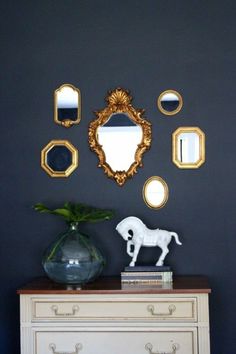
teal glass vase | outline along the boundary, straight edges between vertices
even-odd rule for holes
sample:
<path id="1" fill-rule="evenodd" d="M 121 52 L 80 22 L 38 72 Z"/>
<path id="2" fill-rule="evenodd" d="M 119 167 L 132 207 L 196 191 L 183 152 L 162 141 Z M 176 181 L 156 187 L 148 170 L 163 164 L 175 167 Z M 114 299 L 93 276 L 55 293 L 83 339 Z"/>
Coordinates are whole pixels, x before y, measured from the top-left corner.
<path id="1" fill-rule="evenodd" d="M 58 283 L 73 284 L 82 284 L 95 280 L 101 273 L 105 264 L 105 260 L 100 252 L 93 244 L 88 236 L 80 232 L 78 228 L 78 223 L 70 223 L 68 230 L 64 233 L 59 235 L 55 241 L 51 244 L 44 254 L 42 262 L 44 269 L 49 278 Z"/>

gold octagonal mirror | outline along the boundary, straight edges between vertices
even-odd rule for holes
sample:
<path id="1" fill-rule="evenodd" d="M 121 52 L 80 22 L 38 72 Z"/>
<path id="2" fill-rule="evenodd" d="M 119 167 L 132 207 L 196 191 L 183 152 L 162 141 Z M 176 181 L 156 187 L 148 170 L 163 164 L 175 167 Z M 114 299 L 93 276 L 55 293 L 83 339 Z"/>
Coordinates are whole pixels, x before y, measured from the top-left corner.
<path id="1" fill-rule="evenodd" d="M 183 169 L 198 168 L 205 162 L 205 134 L 200 128 L 196 127 L 181 127 L 172 133 L 172 159 L 174 163 L 178 167 Z"/>
<path id="2" fill-rule="evenodd" d="M 41 167 L 46 171 L 49 176 L 54 177 L 67 177 L 77 168 L 78 164 L 78 151 L 69 141 L 65 140 L 52 140 L 42 149 L 41 154 Z"/>
<path id="3" fill-rule="evenodd" d="M 79 124 L 81 117 L 81 97 L 79 89 L 70 84 L 64 84 L 57 89 L 54 93 L 54 121 L 58 124 L 68 128 L 75 124 Z"/>
<path id="4" fill-rule="evenodd" d="M 99 160 L 99 167 L 103 168 L 108 177 L 112 178 L 121 186 L 137 172 L 137 168 L 142 165 L 142 156 L 145 151 L 150 148 L 151 140 L 151 124 L 142 117 L 144 110 L 134 108 L 131 103 L 132 99 L 128 91 L 121 88 L 118 88 L 109 92 L 106 98 L 108 105 L 103 110 L 95 112 L 97 118 L 90 123 L 89 130 L 89 140 L 90 148 L 97 153 Z"/>
<path id="5" fill-rule="evenodd" d="M 157 176 L 153 176 L 146 180 L 144 184 L 143 189 L 143 197 L 144 201 L 149 208 L 155 209 L 159 209 L 163 207 L 166 203 L 168 199 L 169 193 L 168 185 L 167 184 L 161 177 Z"/>

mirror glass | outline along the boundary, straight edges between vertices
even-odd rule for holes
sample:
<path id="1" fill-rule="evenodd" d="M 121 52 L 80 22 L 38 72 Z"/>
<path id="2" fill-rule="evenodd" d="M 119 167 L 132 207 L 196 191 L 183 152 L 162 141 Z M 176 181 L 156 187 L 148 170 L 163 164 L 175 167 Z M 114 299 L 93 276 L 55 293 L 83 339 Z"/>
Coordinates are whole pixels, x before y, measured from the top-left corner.
<path id="1" fill-rule="evenodd" d="M 148 207 L 155 209 L 159 209 L 165 205 L 168 199 L 168 187 L 166 183 L 161 177 L 157 176 L 151 176 L 145 183 L 143 187 L 143 196 L 144 200 Z"/>
<path id="2" fill-rule="evenodd" d="M 72 152 L 65 146 L 53 146 L 47 153 L 47 164 L 52 170 L 57 171 L 64 171 L 68 169 L 72 163 Z"/>
<path id="3" fill-rule="evenodd" d="M 202 165 L 205 161 L 205 134 L 200 128 L 196 127 L 180 127 L 173 133 L 172 142 L 173 146 L 172 147 L 173 162 L 180 168 L 197 168 Z"/>
<path id="4" fill-rule="evenodd" d="M 167 115 L 173 115 L 179 112 L 181 109 L 183 105 L 183 101 L 181 95 L 177 92 L 173 90 L 169 90 L 162 92 L 158 99 L 158 107 L 161 112 Z"/>
<path id="5" fill-rule="evenodd" d="M 178 160 L 182 163 L 194 163 L 199 160 L 200 154 L 199 146 L 200 140 L 199 136 L 197 133 L 191 132 L 184 132 L 178 135 L 177 146 L 178 146 L 177 150 L 178 150 L 177 154 Z"/>
<path id="6" fill-rule="evenodd" d="M 74 124 L 78 124 L 80 120 L 80 94 L 79 90 L 72 85 L 68 84 L 65 84 L 55 91 L 55 107 L 54 111 L 55 117 L 54 115 L 55 122 L 64 126 L 69 127 Z"/>
<path id="7" fill-rule="evenodd" d="M 70 175 L 74 171 L 78 165 L 78 151 L 69 141 L 65 140 L 52 140 L 42 149 L 41 154 L 41 167 L 52 177 L 66 177 Z"/>
<path id="8" fill-rule="evenodd" d="M 141 127 L 133 122 L 129 117 L 128 114 L 122 113 L 115 113 L 110 116 L 108 121 L 103 125 L 99 127 L 97 131 L 99 144 L 101 145 L 106 156 L 106 161 L 114 171 L 124 171 L 128 170 L 130 166 L 134 161 L 135 157 L 135 153 L 139 144 L 141 143 L 143 135 Z"/>
<path id="9" fill-rule="evenodd" d="M 95 112 L 96 118 L 90 122 L 88 136 L 89 143 L 91 150 L 97 154 L 99 161 L 98 167 L 103 168 L 106 175 L 110 178 L 114 179 L 119 186 L 123 186 L 127 179 L 133 177 L 137 172 L 138 167 L 142 167 L 142 158 L 144 153 L 150 148 L 151 142 L 151 123 L 143 118 L 144 109 L 136 109 L 131 105 L 132 97 L 129 91 L 121 88 L 117 88 L 109 92 L 106 98 L 107 106 L 103 109 Z"/>

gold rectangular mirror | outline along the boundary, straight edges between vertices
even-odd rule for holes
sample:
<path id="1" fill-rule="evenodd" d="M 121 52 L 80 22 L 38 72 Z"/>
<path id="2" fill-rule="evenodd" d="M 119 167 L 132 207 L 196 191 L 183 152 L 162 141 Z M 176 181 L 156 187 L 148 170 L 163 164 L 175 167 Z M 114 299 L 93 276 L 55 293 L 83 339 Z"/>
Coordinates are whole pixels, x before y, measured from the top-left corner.
<path id="1" fill-rule="evenodd" d="M 196 127 L 181 127 L 172 133 L 172 159 L 174 164 L 178 167 L 184 169 L 188 169 L 199 168 L 205 161 L 205 134 L 200 128 Z"/>

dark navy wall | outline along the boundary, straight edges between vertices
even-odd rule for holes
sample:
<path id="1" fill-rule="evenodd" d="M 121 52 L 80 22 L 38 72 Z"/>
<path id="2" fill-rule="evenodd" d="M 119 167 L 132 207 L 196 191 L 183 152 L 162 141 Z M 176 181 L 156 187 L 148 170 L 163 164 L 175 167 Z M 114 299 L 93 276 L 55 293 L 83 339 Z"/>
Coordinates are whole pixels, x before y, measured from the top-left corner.
<path id="1" fill-rule="evenodd" d="M 212 354 L 234 353 L 236 343 L 235 328 L 236 226 L 235 213 L 236 171 L 235 162 L 236 106 L 235 91 L 236 73 L 235 64 L 236 6 L 234 0 L 187 0 L 175 1 L 139 0 L 101 1 L 91 0 L 81 1 L 45 0 L 39 1 L 1 1 L 1 80 L 1 221 L 0 256 L 1 289 L 0 306 L 0 350 L 2 354 L 19 353 L 19 307 L 16 288 L 35 277 L 43 274 L 41 263 L 42 253 L 46 247 L 64 227 L 64 223 L 55 217 L 34 212 L 31 206 L 38 201 L 54 206 L 69 200 L 116 209 L 115 220 L 98 224 L 83 226 L 93 237 L 108 260 L 104 274 L 118 274 L 130 260 L 125 251 L 125 244 L 113 228 L 124 216 L 137 215 L 150 227 L 166 228 L 178 232 L 184 246 L 178 247 L 173 242 L 167 261 L 173 268 L 176 274 L 203 274 L 208 276 L 213 290 L 210 301 Z M 97 156 L 89 150 L 87 139 L 88 124 L 94 118 L 93 111 L 105 107 L 104 98 L 107 91 L 118 86 L 131 90 L 134 107 L 146 109 L 146 116 L 153 124 L 153 138 L 151 150 L 145 154 L 143 167 L 134 178 L 121 187 L 105 176 L 102 170 L 97 168 Z M 199 170 L 180 170 L 171 161 L 171 134 L 178 126 L 200 126 L 206 134 L 206 163 Z M 67 179 L 51 179 L 40 167 L 40 152 L 50 139 L 69 139 L 80 151 L 80 167 Z M 70 83 L 80 88 L 82 95 L 82 119 L 80 125 L 67 130 L 53 123 L 53 91 L 63 83 Z M 144 181 L 152 175 L 160 175 L 169 184 L 170 196 L 167 205 L 159 211 L 148 209 L 143 201 L 141 192 Z M 175 117 L 164 117 L 157 109 L 156 100 L 161 91 L 174 88 L 182 94 L 185 108 Z M 155 261 L 155 251 L 144 249 L 141 258 Z"/>

